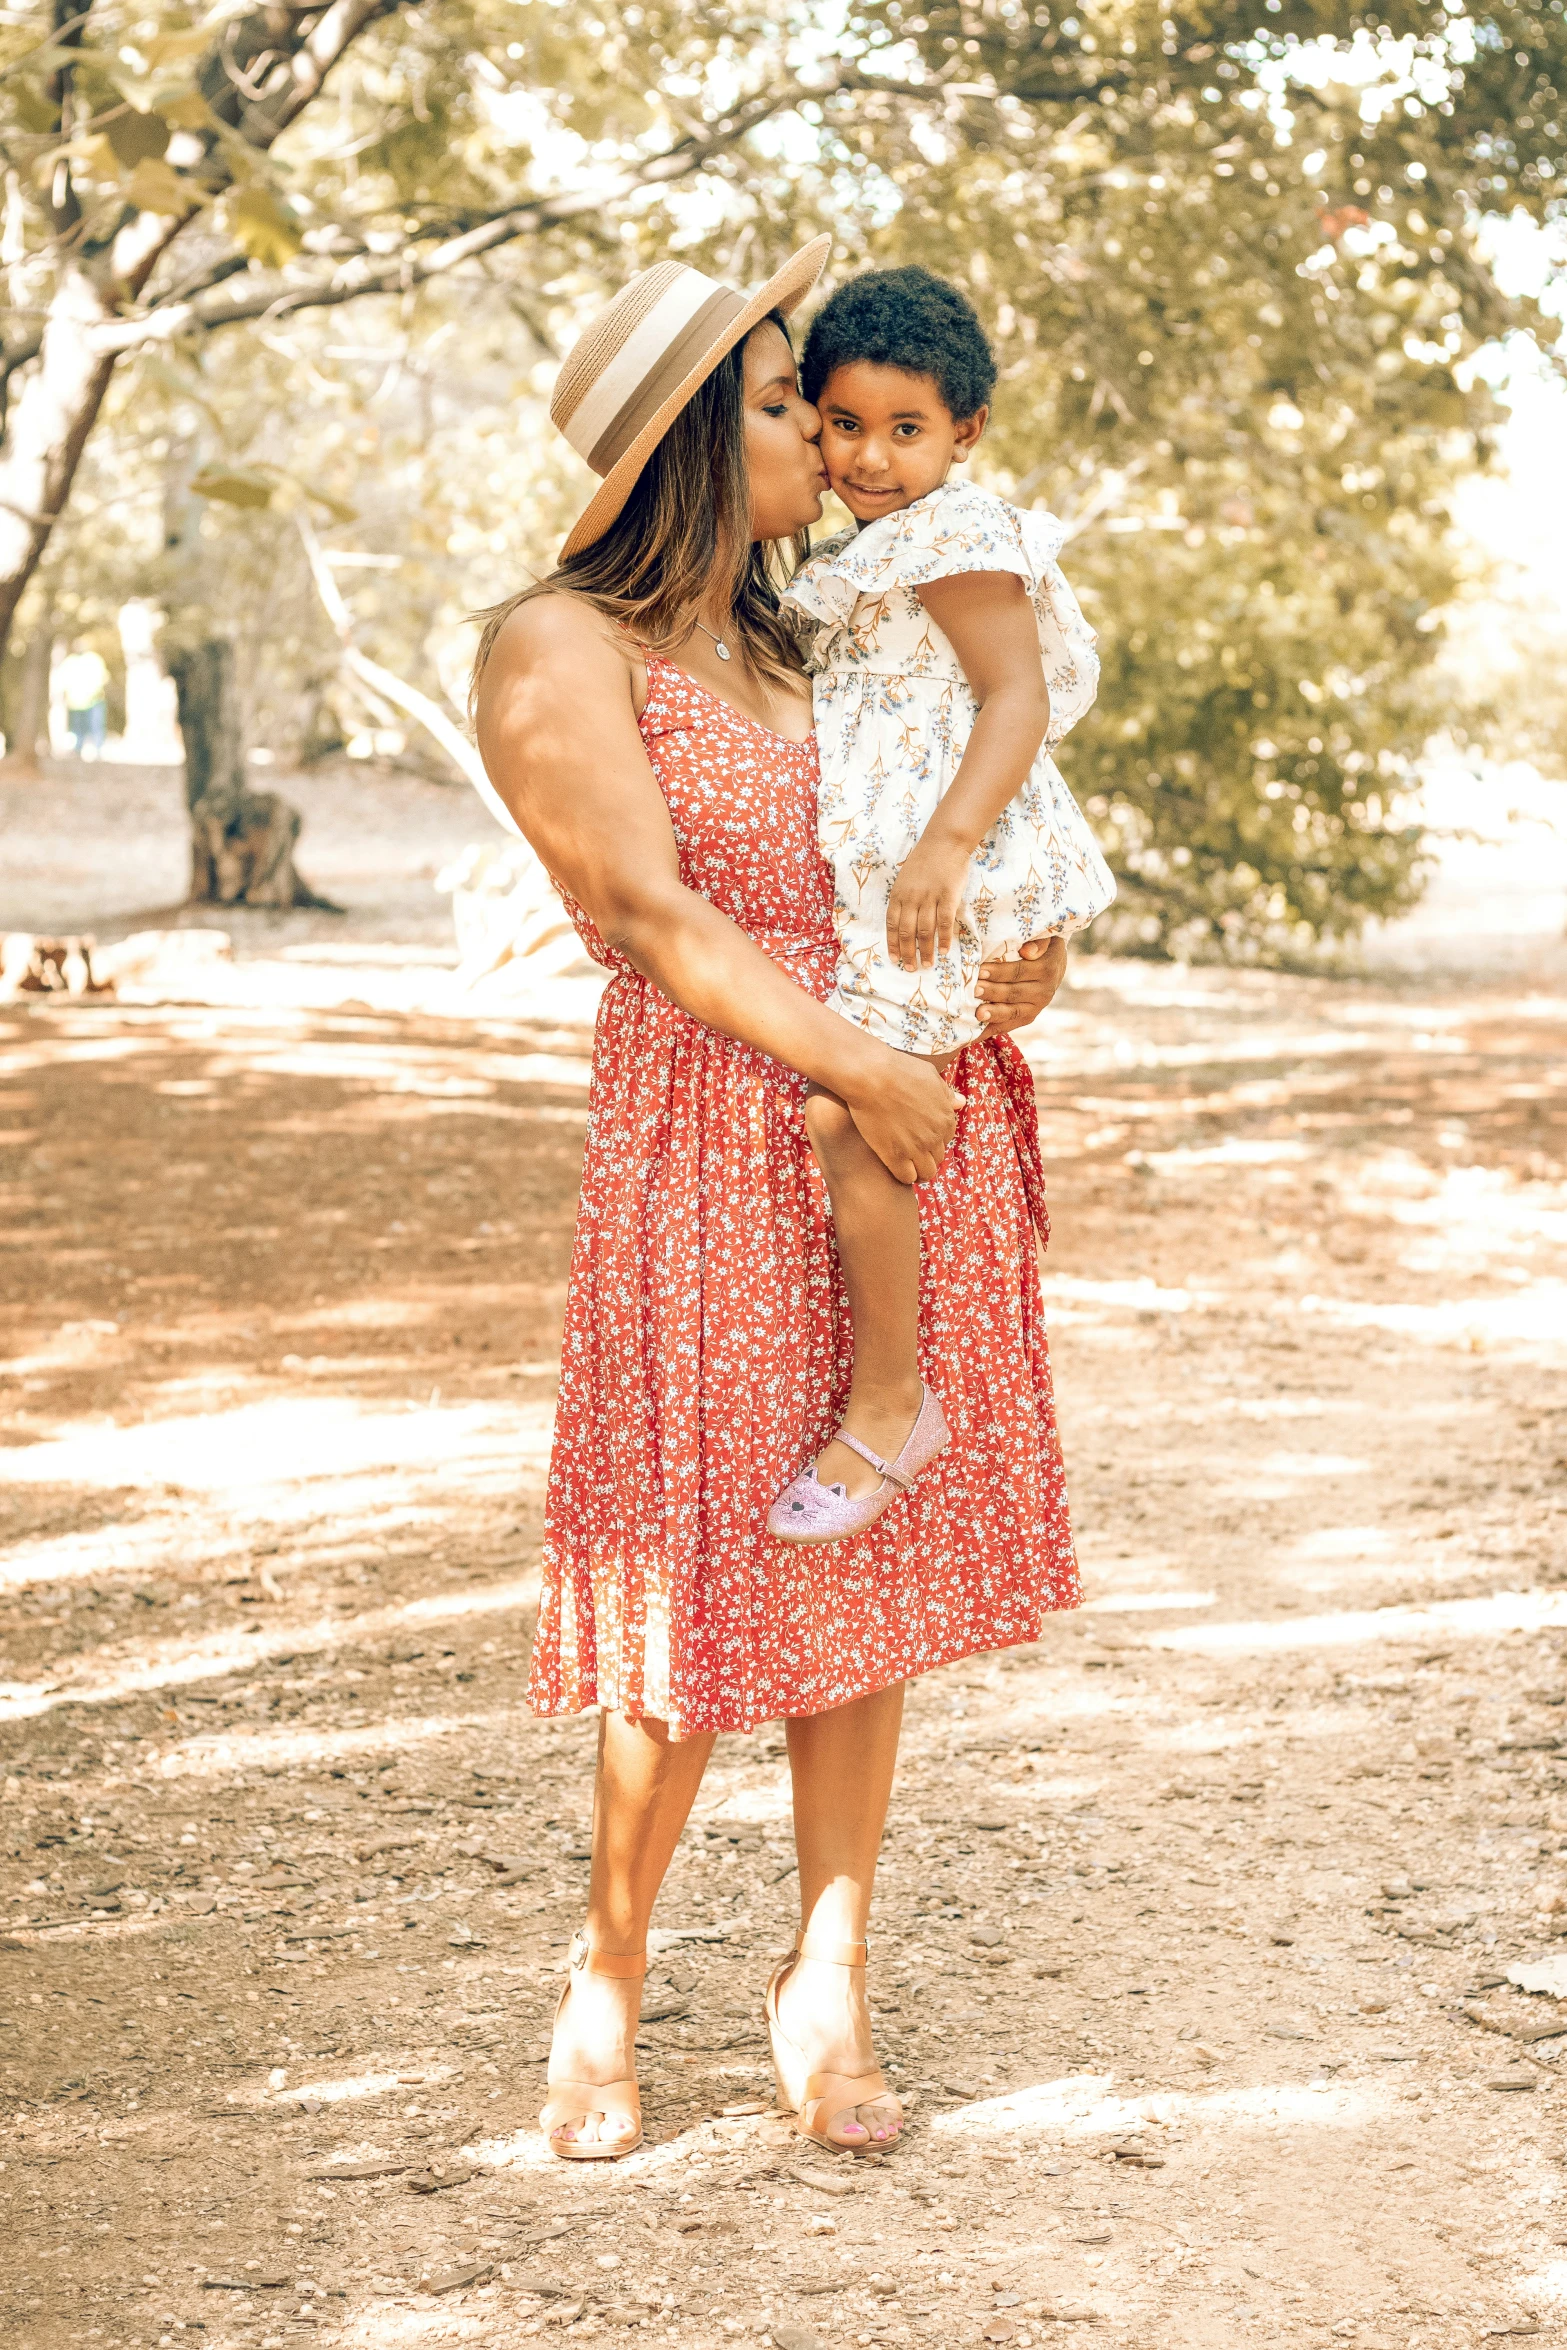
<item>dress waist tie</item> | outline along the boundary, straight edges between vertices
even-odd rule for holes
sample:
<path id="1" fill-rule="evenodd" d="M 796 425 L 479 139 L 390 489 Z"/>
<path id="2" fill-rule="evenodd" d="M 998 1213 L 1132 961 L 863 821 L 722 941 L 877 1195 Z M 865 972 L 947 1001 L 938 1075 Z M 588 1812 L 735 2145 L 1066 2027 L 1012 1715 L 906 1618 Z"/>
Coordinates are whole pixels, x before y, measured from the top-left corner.
<path id="1" fill-rule="evenodd" d="M 991 1055 L 1001 1084 L 1004 1110 L 1019 1165 L 1028 1208 L 1042 1247 L 1048 1247 L 1050 1229 L 1039 1129 L 1037 1096 L 1033 1073 L 1018 1047 L 1005 1035 L 984 1040 L 981 1048 Z"/>

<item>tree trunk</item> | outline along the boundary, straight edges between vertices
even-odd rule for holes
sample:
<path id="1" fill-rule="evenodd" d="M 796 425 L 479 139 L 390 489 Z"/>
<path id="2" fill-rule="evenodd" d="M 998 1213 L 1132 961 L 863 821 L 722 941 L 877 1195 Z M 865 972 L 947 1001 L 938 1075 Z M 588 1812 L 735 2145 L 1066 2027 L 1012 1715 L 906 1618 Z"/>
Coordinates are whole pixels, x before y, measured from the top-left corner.
<path id="1" fill-rule="evenodd" d="M 15 728 L 7 747 L 7 763 L 14 773 L 27 778 L 39 776 L 39 744 L 48 745 L 49 690 L 54 639 L 50 617 L 41 614 L 34 626 L 22 654 L 17 683 Z"/>
<path id="2" fill-rule="evenodd" d="M 251 791 L 246 778 L 240 731 L 233 648 L 228 642 L 208 636 L 172 655 L 168 665 L 176 687 L 179 721 L 185 745 L 187 798 L 192 828 L 191 902 L 279 907 L 309 907 L 337 913 L 342 910 L 310 889 L 292 861 L 302 822 L 298 812 L 276 793 Z"/>
<path id="3" fill-rule="evenodd" d="M 98 415 L 116 360 L 96 348 L 92 331 L 109 316 L 103 296 L 83 268 L 67 266 L 51 303 L 39 359 L 26 376 L 5 427 L 0 467 L 0 651 L 5 647 L 15 612 L 68 497 L 88 437 Z"/>

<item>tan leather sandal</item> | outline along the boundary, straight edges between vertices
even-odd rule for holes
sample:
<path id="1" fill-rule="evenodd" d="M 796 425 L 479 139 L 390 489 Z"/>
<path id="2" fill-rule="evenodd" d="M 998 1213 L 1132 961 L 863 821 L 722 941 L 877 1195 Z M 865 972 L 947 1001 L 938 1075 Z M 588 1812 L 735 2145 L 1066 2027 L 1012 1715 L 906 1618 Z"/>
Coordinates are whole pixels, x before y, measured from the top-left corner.
<path id="1" fill-rule="evenodd" d="M 634 2077 L 601 2083 L 555 2077 L 552 2058 L 547 2080 L 549 2095 L 538 2119 L 550 2151 L 562 2160 L 618 2159 L 637 2149 L 643 2139 L 639 2089 Z M 580 1930 L 573 1938 L 568 1961 L 573 1974 L 583 1970 L 610 1978 L 641 1979 L 647 1971 L 646 1952 L 627 1957 L 594 1950 Z M 606 2140 L 562 2141 L 560 2134 L 570 2123 L 590 2119 L 607 2122 L 625 2119 L 633 2125 L 629 2132 Z M 569 1975 L 557 2007 L 555 2021 L 557 2027 L 573 1983 Z"/>
<path id="2" fill-rule="evenodd" d="M 807 1932 L 773 1974 L 767 1990 L 766 2013 L 780 2108 L 795 2115 L 797 2131 L 830 2151 L 849 2155 L 880 2152 L 896 2142 L 902 2128 L 879 2140 L 867 2132 L 863 2143 L 854 2144 L 829 2136 L 829 2131 L 856 2107 L 892 2092 L 878 2067 L 856 2076 L 811 2070 L 805 2055 L 782 2030 L 777 2006 L 782 1985 L 800 1959 L 849 1967 L 863 1967 L 868 1961 L 868 1943 L 837 1944 Z"/>

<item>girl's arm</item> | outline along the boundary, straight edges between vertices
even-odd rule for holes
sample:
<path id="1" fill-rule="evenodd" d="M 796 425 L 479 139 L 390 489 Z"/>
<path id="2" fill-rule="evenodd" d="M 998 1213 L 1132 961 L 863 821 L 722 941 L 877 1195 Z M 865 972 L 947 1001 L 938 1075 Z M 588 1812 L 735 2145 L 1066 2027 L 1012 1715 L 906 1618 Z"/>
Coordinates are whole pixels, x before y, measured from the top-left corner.
<path id="1" fill-rule="evenodd" d="M 503 625 L 484 672 L 477 700 L 477 738 L 489 777 L 550 874 L 582 905 L 603 936 L 674 1003 L 709 1027 L 750 1045 L 811 1078 L 845 1102 L 866 1140 L 900 1182 L 930 1180 L 938 1171 L 955 1129 L 954 1095 L 929 1063 L 878 1044 L 803 991 L 727 917 L 681 882 L 673 828 L 636 725 L 628 654 L 593 611 L 565 595 L 523 604 Z"/>
<path id="2" fill-rule="evenodd" d="M 1022 579 L 1013 573 L 970 573 L 934 582 L 915 591 L 951 643 L 980 706 L 958 772 L 900 872 L 887 909 L 888 950 L 904 968 L 918 968 L 949 948 L 971 857 L 1006 806 L 1022 787 L 1047 733 L 1050 712 L 1035 615 Z"/>

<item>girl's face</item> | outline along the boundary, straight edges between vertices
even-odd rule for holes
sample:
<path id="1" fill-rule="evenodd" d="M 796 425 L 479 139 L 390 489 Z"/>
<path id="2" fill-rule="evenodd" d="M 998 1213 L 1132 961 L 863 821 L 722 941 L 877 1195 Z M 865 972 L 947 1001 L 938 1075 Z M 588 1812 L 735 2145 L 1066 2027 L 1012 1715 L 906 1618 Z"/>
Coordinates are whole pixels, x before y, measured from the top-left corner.
<path id="1" fill-rule="evenodd" d="M 742 352 L 745 450 L 751 497 L 751 534 L 757 540 L 786 540 L 820 518 L 827 479 L 818 444 L 821 431 L 820 413 L 800 395 L 795 362 L 786 338 L 773 321 L 765 320 L 748 335 Z"/>
<path id="2" fill-rule="evenodd" d="M 942 484 L 955 461 L 961 461 L 980 438 L 988 417 L 987 407 L 964 419 L 953 418 L 933 378 L 880 363 L 860 361 L 835 368 L 820 394 L 821 446 L 832 488 L 861 525 L 907 506 Z"/>

